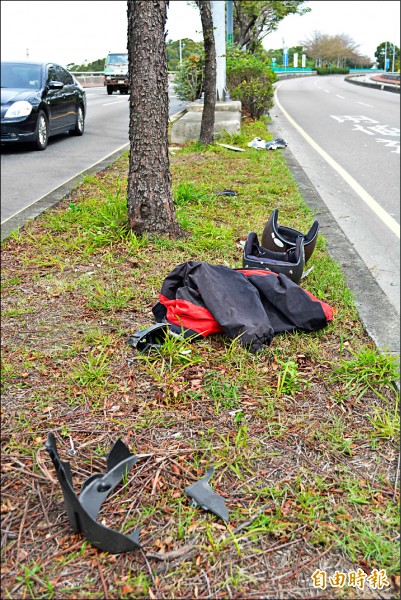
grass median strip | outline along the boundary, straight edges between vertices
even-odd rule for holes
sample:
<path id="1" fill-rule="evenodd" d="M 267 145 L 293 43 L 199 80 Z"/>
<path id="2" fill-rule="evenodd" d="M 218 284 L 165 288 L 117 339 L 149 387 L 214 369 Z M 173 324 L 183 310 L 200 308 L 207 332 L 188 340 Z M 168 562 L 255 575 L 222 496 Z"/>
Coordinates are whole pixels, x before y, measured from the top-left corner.
<path id="1" fill-rule="evenodd" d="M 193 259 L 235 268 L 242 265 L 241 243 L 251 230 L 260 235 L 271 211 L 278 207 L 282 223 L 306 232 L 316 216 L 310 213 L 280 151 L 259 151 L 246 146 L 256 136 L 267 139 L 266 122 L 243 122 L 242 133 L 219 141 L 247 150 L 237 153 L 217 144 L 209 147 L 190 143 L 170 157 L 176 212 L 186 235 L 179 239 L 138 237 L 127 229 L 126 196 L 128 157 L 126 153 L 102 173 L 88 176 L 59 204 L 2 243 L 2 538 L 3 544 L 2 597 L 35 598 L 113 598 L 245 598 L 311 596 L 316 568 L 327 574 L 364 572 L 359 586 L 349 577 L 341 592 L 352 597 L 376 597 L 375 570 L 389 579 L 381 592 L 397 598 L 399 590 L 398 392 L 393 382 L 398 379 L 397 361 L 388 354 L 378 352 L 364 331 L 339 265 L 329 257 L 323 233 L 308 266 L 314 267 L 300 285 L 336 309 L 335 320 L 320 332 L 280 334 L 256 356 L 219 334 L 194 342 L 168 338 L 158 352 L 141 356 L 125 343 L 130 334 L 153 323 L 152 310 L 165 277 L 178 264 Z M 119 436 L 139 460 L 102 507 L 99 517 L 108 527 L 129 533 L 141 526 L 143 551 L 115 556 L 95 550 L 69 527 L 59 487 L 47 477 L 54 474 L 43 445 L 50 430 L 56 434 L 61 459 L 70 462 L 76 490 L 94 472 L 104 472 L 105 457 Z M 200 479 L 210 465 L 216 468 L 211 488 L 224 497 L 231 519 L 227 527 L 212 514 L 191 506 L 183 488 Z M 237 196 L 216 195 L 224 189 L 236 190 Z M 77 455 L 68 456 L 71 436 Z M 341 593 L 333 584 L 332 594 Z"/>

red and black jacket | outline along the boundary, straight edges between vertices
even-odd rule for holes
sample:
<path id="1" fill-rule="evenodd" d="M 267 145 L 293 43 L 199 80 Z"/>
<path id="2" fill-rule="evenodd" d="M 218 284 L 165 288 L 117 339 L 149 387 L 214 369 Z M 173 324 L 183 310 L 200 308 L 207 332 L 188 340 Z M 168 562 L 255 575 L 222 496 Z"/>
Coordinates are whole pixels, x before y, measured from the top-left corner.
<path id="1" fill-rule="evenodd" d="M 240 343 L 254 353 L 259 351 L 263 344 L 270 344 L 276 334 L 295 330 L 314 331 L 325 327 L 333 318 L 333 309 L 327 304 L 319 300 L 284 275 L 257 269 L 231 269 L 224 266 L 213 265 L 203 262 L 189 261 L 177 266 L 165 279 L 159 295 L 159 303 L 152 308 L 156 321 L 168 323 L 171 329 L 181 333 L 184 328 L 185 334 L 199 334 L 203 336 L 223 332 L 231 339 L 240 336 Z"/>

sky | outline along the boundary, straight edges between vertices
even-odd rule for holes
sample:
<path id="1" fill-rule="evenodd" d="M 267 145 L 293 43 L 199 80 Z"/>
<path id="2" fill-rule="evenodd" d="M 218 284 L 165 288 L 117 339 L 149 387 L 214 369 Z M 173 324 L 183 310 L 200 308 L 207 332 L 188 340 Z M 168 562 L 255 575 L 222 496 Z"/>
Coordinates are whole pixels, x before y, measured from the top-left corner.
<path id="1" fill-rule="evenodd" d="M 123 0 L 47 0 L 43 1 L 1 0 L 1 60 L 50 60 L 65 66 L 70 63 L 81 64 L 105 57 L 109 51 L 116 52 L 126 51 L 127 21 L 127 2 Z M 291 15 L 282 20 L 277 31 L 267 36 L 264 41 L 265 49 L 295 46 L 318 31 L 329 35 L 346 34 L 359 46 L 358 51 L 374 60 L 374 51 L 381 42 L 388 41 L 400 47 L 400 0 L 383 1 L 322 0 L 305 2 L 305 6 L 312 8 L 311 12 L 303 16 Z M 202 38 L 202 30 L 198 9 L 189 5 L 186 0 L 170 0 L 167 22 L 167 39 L 175 40 L 189 38 L 199 42 Z"/>

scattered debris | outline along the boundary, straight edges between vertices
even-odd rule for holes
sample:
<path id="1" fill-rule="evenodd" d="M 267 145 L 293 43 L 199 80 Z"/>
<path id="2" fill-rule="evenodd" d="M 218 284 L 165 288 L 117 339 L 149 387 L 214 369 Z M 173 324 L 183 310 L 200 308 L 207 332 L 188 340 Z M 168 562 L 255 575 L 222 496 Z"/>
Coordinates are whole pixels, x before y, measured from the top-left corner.
<path id="1" fill-rule="evenodd" d="M 252 147 L 256 149 L 265 149 L 266 147 L 266 142 L 260 138 L 259 137 L 255 137 L 252 141 L 248 143 L 248 147 Z"/>
<path id="2" fill-rule="evenodd" d="M 73 440 L 71 436 L 69 436 L 70 445 L 70 449 L 68 450 L 68 454 L 72 456 L 74 456 L 76 453 Z"/>
<path id="3" fill-rule="evenodd" d="M 126 535 L 106 527 L 96 521 L 97 516 L 103 502 L 119 483 L 126 474 L 129 468 L 136 463 L 137 457 L 131 453 L 123 442 L 119 438 L 112 448 L 107 458 L 107 472 L 103 474 L 93 474 L 83 484 L 79 497 L 74 492 L 70 463 L 61 461 L 58 454 L 56 442 L 54 434 L 49 433 L 45 446 L 52 460 L 63 493 L 65 506 L 71 526 L 77 532 L 83 534 L 92 545 L 103 551 L 116 554 L 141 548 L 139 541 L 140 529 L 135 530 L 132 534 Z"/>
<path id="4" fill-rule="evenodd" d="M 255 137 L 252 141 L 248 143 L 248 147 L 251 147 L 257 149 L 270 149 L 274 150 L 280 148 L 286 148 L 288 144 L 284 139 L 280 138 L 267 142 L 259 137 Z"/>
<path id="5" fill-rule="evenodd" d="M 180 147 L 169 147 L 169 152 L 173 155 L 175 155 L 176 151 L 183 149 Z"/>
<path id="6" fill-rule="evenodd" d="M 156 324 L 147 328 L 140 330 L 133 334 L 127 339 L 127 343 L 134 348 L 143 353 L 152 348 L 159 348 L 164 342 L 169 330 L 168 326 L 164 323 L 156 323 Z"/>
<path id="7" fill-rule="evenodd" d="M 225 189 L 220 192 L 216 192 L 216 195 L 229 196 L 238 196 L 238 193 L 232 190 L 226 189 Z"/>
<path id="8" fill-rule="evenodd" d="M 245 152 L 245 149 L 244 149 L 234 146 L 229 145 L 225 144 L 219 143 L 217 144 L 228 149 L 235 151 L 241 152 Z"/>
<path id="9" fill-rule="evenodd" d="M 209 510 L 227 523 L 229 520 L 229 515 L 223 498 L 214 492 L 211 488 L 208 483 L 213 476 L 215 469 L 211 466 L 201 480 L 185 488 L 185 493 L 192 499 L 191 506 L 200 506 L 205 510 Z"/>
<path id="10" fill-rule="evenodd" d="M 303 272 L 301 279 L 303 279 L 307 277 L 314 268 L 314 266 L 311 266 L 310 268 Z"/>
<path id="11" fill-rule="evenodd" d="M 277 139 L 267 142 L 266 143 L 266 149 L 271 149 L 273 150 L 281 148 L 281 149 L 286 148 L 288 144 L 287 141 L 282 138 L 277 138 Z"/>

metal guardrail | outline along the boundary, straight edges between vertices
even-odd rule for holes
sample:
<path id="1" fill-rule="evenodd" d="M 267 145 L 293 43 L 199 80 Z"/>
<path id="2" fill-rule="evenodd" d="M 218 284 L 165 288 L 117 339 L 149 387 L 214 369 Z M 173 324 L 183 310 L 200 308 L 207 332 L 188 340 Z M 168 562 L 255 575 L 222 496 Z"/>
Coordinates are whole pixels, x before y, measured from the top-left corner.
<path id="1" fill-rule="evenodd" d="M 105 72 L 101 71 L 69 71 L 73 74 L 77 76 L 103 76 Z M 169 76 L 170 75 L 176 75 L 177 71 L 168 71 Z"/>
<path id="2" fill-rule="evenodd" d="M 69 71 L 73 74 L 79 76 L 103 76 L 105 72 L 101 71 Z"/>

